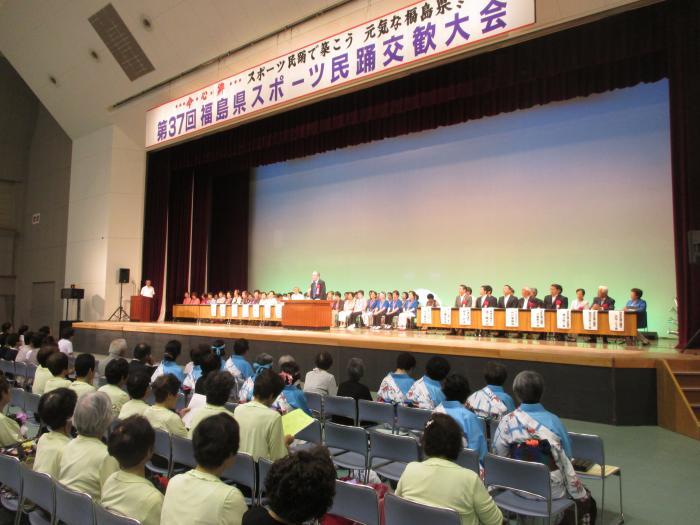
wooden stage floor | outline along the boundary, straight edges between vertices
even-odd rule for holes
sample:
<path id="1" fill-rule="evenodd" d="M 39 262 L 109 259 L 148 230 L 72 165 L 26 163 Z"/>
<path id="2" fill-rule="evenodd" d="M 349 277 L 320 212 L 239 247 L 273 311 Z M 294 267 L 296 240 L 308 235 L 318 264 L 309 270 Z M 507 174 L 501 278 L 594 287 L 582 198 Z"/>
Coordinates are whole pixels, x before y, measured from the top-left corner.
<path id="1" fill-rule="evenodd" d="M 647 347 L 629 347 L 622 344 L 600 344 L 584 343 L 580 339 L 578 343 L 469 336 L 456 336 L 433 332 L 385 330 L 349 329 L 334 328 L 326 331 L 292 330 L 279 327 L 268 327 L 227 324 L 156 322 L 158 323 L 112 322 L 78 322 L 73 325 L 75 329 L 120 332 L 124 332 L 137 337 L 136 333 L 176 336 L 230 339 L 245 338 L 254 341 L 271 341 L 283 343 L 395 351 L 407 351 L 425 354 L 439 354 L 466 357 L 472 357 L 571 365 L 618 368 L 655 368 L 657 359 L 700 359 L 700 356 L 679 353 L 674 349 L 675 339 L 661 339 Z"/>

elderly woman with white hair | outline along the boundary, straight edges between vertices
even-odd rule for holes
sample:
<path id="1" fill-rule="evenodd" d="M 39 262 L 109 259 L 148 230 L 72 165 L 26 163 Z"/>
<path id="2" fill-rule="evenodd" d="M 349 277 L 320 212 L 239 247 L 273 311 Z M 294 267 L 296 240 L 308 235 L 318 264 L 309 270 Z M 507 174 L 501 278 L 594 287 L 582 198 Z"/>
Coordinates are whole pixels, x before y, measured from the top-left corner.
<path id="1" fill-rule="evenodd" d="M 536 371 L 522 371 L 514 378 L 513 391 L 521 404 L 516 410 L 503 416 L 493 438 L 493 447 L 496 454 L 517 459 L 542 462 L 549 466 L 553 498 L 570 497 L 576 501 L 580 523 L 595 523 L 596 506 L 589 492 L 580 481 L 571 463 L 571 444 L 565 427 L 558 417 L 545 409 L 540 402 L 544 389 L 544 378 Z M 590 521 L 585 521 L 587 515 Z"/>
<path id="2" fill-rule="evenodd" d="M 125 357 L 127 350 L 127 341 L 123 338 L 118 338 L 111 341 L 108 351 L 108 355 L 99 361 L 97 373 L 100 376 L 104 377 L 105 375 L 106 367 L 109 362 L 120 357 Z"/>
<path id="3" fill-rule="evenodd" d="M 88 494 L 97 501 L 100 497 L 103 484 L 111 474 L 119 470 L 118 462 L 110 456 L 107 447 L 102 441 L 112 421 L 112 403 L 107 395 L 101 392 L 85 394 L 78 400 L 73 417 L 73 423 L 79 435 L 65 446 L 60 466 L 58 481 L 67 487 Z"/>

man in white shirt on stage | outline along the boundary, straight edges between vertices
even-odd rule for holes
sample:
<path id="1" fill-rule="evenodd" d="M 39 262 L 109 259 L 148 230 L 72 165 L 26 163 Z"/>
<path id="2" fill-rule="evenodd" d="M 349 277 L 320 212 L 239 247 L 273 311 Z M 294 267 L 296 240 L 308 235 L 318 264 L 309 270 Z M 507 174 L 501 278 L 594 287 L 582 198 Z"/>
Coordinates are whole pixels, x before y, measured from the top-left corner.
<path id="1" fill-rule="evenodd" d="M 147 280 L 146 279 L 145 284 L 141 290 L 140 295 L 146 297 L 153 298 L 155 294 L 155 290 L 152 284 L 151 280 Z"/>

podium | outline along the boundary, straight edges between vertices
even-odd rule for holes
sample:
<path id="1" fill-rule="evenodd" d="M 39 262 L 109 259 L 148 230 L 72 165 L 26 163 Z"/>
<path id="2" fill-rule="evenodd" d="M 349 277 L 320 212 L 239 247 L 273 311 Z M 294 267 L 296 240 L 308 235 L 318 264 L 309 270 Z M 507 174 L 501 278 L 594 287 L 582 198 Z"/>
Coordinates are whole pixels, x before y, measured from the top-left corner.
<path id="1" fill-rule="evenodd" d="M 153 319 L 153 299 L 139 295 L 131 296 L 130 312 L 129 316 L 131 321 L 140 322 L 151 322 Z"/>
<path id="2" fill-rule="evenodd" d="M 282 311 L 282 326 L 288 328 L 325 329 L 330 329 L 332 322 L 332 309 L 330 301 L 320 300 L 291 300 L 284 303 Z"/>

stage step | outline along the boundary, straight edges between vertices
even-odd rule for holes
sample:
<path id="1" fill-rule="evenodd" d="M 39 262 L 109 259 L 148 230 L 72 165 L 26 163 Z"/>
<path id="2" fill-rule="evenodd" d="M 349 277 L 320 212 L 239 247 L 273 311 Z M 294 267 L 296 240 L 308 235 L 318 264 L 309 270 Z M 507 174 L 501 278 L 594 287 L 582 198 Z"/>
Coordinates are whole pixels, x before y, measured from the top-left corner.
<path id="1" fill-rule="evenodd" d="M 689 387 L 692 388 L 700 387 L 700 371 L 675 371 L 674 374 L 680 386 L 684 389 Z"/>
<path id="2" fill-rule="evenodd" d="M 659 425 L 670 430 L 681 433 L 687 436 L 700 440 L 700 364 L 695 360 L 678 360 L 672 359 L 662 361 L 657 363 L 657 408 Z"/>
<path id="3" fill-rule="evenodd" d="M 683 392 L 685 396 L 689 403 L 694 404 L 700 404 L 700 387 L 682 387 Z"/>

